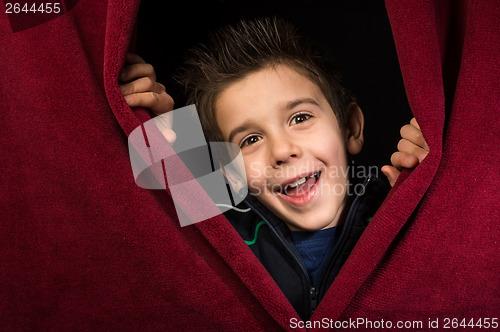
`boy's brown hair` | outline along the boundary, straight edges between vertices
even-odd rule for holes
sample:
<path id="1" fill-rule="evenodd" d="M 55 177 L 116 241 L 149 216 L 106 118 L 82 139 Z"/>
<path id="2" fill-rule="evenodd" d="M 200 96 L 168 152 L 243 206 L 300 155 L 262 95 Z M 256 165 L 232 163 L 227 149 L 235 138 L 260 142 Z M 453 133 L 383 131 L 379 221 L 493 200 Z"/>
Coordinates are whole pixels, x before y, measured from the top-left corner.
<path id="1" fill-rule="evenodd" d="M 243 20 L 236 24 L 224 27 L 209 36 L 208 42 L 190 50 L 185 62 L 176 76 L 177 81 L 186 89 L 187 104 L 196 104 L 201 122 L 207 141 L 224 141 L 217 124 L 214 111 L 215 102 L 219 94 L 230 85 L 259 70 L 281 64 L 286 65 L 290 67 L 313 82 L 320 88 L 333 110 L 341 127 L 345 124 L 350 103 L 356 100 L 342 84 L 340 75 L 333 65 L 332 59 L 310 41 L 303 36 L 298 34 L 294 26 L 280 19 L 274 18 L 264 18 L 252 20 Z"/>

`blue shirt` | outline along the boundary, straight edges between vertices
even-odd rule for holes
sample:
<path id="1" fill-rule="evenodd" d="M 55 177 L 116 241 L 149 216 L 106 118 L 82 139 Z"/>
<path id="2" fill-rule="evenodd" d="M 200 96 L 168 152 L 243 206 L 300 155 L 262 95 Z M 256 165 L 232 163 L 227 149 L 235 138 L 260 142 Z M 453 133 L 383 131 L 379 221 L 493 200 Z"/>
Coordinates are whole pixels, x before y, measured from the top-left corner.
<path id="1" fill-rule="evenodd" d="M 335 246 L 335 237 L 336 227 L 332 227 L 327 229 L 312 232 L 296 231 L 291 232 L 292 239 L 296 248 L 302 257 L 310 277 L 313 287 L 317 287 L 321 277 L 321 275 Z"/>

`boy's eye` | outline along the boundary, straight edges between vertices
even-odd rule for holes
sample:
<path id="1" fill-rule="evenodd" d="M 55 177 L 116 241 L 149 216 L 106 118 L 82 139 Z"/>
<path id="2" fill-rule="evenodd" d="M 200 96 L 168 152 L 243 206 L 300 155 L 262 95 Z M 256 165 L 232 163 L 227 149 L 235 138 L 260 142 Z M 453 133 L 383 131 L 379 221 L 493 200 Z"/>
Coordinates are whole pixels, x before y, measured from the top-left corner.
<path id="1" fill-rule="evenodd" d="M 294 125 L 305 121 L 312 117 L 308 114 L 296 114 L 292 119 L 290 123 L 290 125 Z"/>
<path id="2" fill-rule="evenodd" d="M 257 142 L 263 138 L 259 136 L 251 136 L 249 137 L 248 137 L 241 143 L 240 148 L 244 146 L 252 145 L 253 144 Z"/>

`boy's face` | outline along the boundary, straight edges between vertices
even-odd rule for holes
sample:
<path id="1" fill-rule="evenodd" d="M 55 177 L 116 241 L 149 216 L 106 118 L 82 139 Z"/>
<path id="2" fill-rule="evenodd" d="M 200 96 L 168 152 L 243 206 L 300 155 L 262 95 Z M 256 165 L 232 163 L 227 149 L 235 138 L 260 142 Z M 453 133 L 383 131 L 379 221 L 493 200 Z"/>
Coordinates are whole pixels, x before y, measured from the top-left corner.
<path id="1" fill-rule="evenodd" d="M 253 194 L 276 215 L 286 222 L 292 230 L 300 230 L 313 231 L 336 226 L 346 206 L 347 175 L 346 132 L 340 128 L 333 110 L 316 84 L 287 66 L 280 65 L 250 74 L 244 79 L 230 85 L 218 97 L 215 104 L 216 120 L 225 140 L 240 145 L 244 161 L 249 190 Z"/>

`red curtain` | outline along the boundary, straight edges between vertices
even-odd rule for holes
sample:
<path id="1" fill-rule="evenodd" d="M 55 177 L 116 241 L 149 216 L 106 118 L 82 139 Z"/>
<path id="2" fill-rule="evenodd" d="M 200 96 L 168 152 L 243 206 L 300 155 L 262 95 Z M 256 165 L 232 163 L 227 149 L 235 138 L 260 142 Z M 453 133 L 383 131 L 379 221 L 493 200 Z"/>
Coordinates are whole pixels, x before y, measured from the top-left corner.
<path id="1" fill-rule="evenodd" d="M 257 259 L 222 216 L 181 229 L 176 218 L 174 206 L 167 191 L 149 191 L 135 186 L 127 149 L 127 135 L 149 117 L 143 112 L 132 112 L 123 101 L 116 82 L 130 42 L 139 1 L 70 1 L 62 2 L 60 13 L 0 14 L 0 104 L 2 109 L 0 250 L 0 322 L 3 329 L 136 329 L 271 330 L 290 329 L 290 319 L 299 317 Z M 492 318 L 500 310 L 498 204 L 499 90 L 500 4 L 495 1 L 386 1 L 409 101 L 432 151 L 424 162 L 394 188 L 311 319 L 353 320 L 359 318 L 390 321 L 421 320 L 425 329 L 429 320 L 449 318 Z"/>

